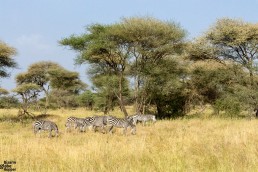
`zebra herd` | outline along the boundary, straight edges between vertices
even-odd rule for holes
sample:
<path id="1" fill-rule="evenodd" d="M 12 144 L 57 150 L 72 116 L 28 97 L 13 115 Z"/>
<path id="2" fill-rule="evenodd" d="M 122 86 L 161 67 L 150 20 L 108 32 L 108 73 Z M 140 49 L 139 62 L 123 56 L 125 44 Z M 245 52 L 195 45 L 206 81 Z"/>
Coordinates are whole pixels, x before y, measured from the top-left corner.
<path id="1" fill-rule="evenodd" d="M 108 131 L 111 134 L 114 127 L 121 128 L 123 128 L 123 134 L 126 135 L 127 129 L 127 128 L 131 128 L 131 134 L 136 134 L 136 123 L 138 122 L 142 122 L 143 126 L 144 124 L 145 126 L 147 121 L 152 121 L 154 124 L 156 121 L 155 115 L 147 115 L 138 114 L 134 115 L 128 116 L 124 118 L 119 118 L 112 116 L 96 116 L 83 118 L 73 117 L 68 117 L 66 123 L 65 122 L 66 132 L 73 130 L 71 129 L 76 129 L 80 131 L 81 132 L 85 132 L 87 128 L 88 128 L 92 127 L 95 132 L 97 128 L 101 128 L 102 133 L 107 133 L 106 128 L 109 128 Z M 34 133 L 36 134 L 40 132 L 42 130 L 49 131 L 49 137 L 52 137 L 52 131 L 54 131 L 56 137 L 59 134 L 58 127 L 54 122 L 50 121 L 43 120 L 39 120 L 33 123 Z"/>

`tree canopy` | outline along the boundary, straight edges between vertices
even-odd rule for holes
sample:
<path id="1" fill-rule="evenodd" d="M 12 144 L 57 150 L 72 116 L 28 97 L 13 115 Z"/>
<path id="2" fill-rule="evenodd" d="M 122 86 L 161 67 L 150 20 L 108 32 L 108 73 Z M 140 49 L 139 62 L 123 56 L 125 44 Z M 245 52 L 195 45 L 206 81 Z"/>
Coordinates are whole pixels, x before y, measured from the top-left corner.
<path id="1" fill-rule="evenodd" d="M 227 18 L 223 18 L 218 20 L 203 36 L 195 41 L 190 47 L 190 52 L 191 50 L 190 56 L 195 59 L 215 59 L 221 61 L 227 60 L 231 60 L 242 65 L 244 67 L 249 71 L 251 84 L 254 85 L 253 76 L 255 69 L 255 61 L 258 57 L 258 24 L 249 23 L 241 20 L 231 19 Z"/>
<path id="2" fill-rule="evenodd" d="M 161 59 L 169 55 L 178 54 L 181 50 L 183 43 L 185 32 L 180 26 L 172 22 L 165 22 L 149 17 L 141 18 L 125 18 L 119 23 L 108 25 L 94 24 L 87 27 L 86 33 L 79 36 L 72 35 L 68 38 L 64 38 L 59 42 L 63 45 L 68 46 L 80 53 L 76 60 L 80 64 L 87 62 L 91 64 L 93 68 L 97 69 L 93 75 L 91 76 L 99 78 L 98 75 L 105 75 L 115 79 L 114 74 L 117 78 L 117 89 L 113 89 L 112 91 L 116 96 L 119 101 L 122 110 L 127 117 L 127 113 L 124 104 L 124 99 L 125 93 L 123 83 L 130 76 L 128 72 L 130 71 L 131 75 L 136 77 L 135 101 L 138 106 L 140 99 L 145 99 L 145 97 L 139 95 L 140 91 L 140 82 L 144 84 L 144 77 L 139 76 L 143 76 L 144 66 L 150 63 L 154 65 Z M 136 108 L 138 112 L 140 107 L 136 107 Z"/>
<path id="3" fill-rule="evenodd" d="M 0 42 L 0 77 L 8 77 L 9 75 L 9 73 L 7 71 L 8 68 L 13 68 L 17 67 L 17 64 L 13 58 L 13 56 L 17 53 L 15 48 L 9 46 L 5 43 L 1 41 Z"/>

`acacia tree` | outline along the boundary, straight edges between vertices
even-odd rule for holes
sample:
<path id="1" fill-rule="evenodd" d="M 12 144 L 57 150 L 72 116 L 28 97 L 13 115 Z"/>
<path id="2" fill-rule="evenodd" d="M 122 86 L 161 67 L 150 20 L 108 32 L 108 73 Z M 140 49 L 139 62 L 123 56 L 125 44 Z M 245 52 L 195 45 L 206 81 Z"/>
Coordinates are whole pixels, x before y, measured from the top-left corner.
<path id="1" fill-rule="evenodd" d="M 63 68 L 58 68 L 60 69 L 53 69 L 49 71 L 50 79 L 51 93 L 50 91 L 51 101 L 52 103 L 56 103 L 59 108 L 62 107 L 68 107 L 75 106 L 76 104 L 75 100 L 75 96 L 79 94 L 80 92 L 85 90 L 87 86 L 86 84 L 82 82 L 79 78 L 79 74 L 76 72 L 69 71 Z"/>
<path id="2" fill-rule="evenodd" d="M 173 55 L 177 55 L 181 53 L 184 46 L 184 38 L 186 34 L 184 30 L 177 24 L 173 22 L 166 22 L 158 20 L 154 18 L 149 17 L 141 18 L 135 17 L 123 19 L 120 25 L 120 33 L 121 37 L 125 40 L 126 46 L 130 46 L 130 52 L 131 56 L 130 63 L 130 74 L 134 79 L 134 89 L 135 109 L 137 113 L 141 112 L 142 113 L 144 112 L 144 108 L 149 97 L 146 95 L 149 95 L 148 91 L 144 89 L 148 84 L 148 71 L 151 71 L 151 69 L 157 67 L 160 61 L 166 57 Z"/>
<path id="3" fill-rule="evenodd" d="M 8 46 L 8 45 L 1 41 L 0 42 L 0 76 L 1 78 L 6 77 L 10 76 L 9 75 L 9 73 L 7 71 L 8 68 L 13 68 L 17 67 L 17 64 L 12 57 L 15 55 L 16 55 L 16 50 L 12 47 Z"/>
<path id="4" fill-rule="evenodd" d="M 116 92 L 118 92 L 120 88 L 119 85 L 119 77 L 115 75 L 106 75 L 102 74 L 104 75 L 94 75 L 92 78 L 92 82 L 94 85 L 94 91 L 98 92 L 94 95 L 95 105 L 95 109 L 97 109 L 103 111 L 105 115 L 106 114 L 111 110 L 113 110 L 115 106 L 119 105 L 117 99 L 118 101 Z M 127 80 L 123 80 L 122 86 L 123 90 L 122 94 L 123 96 L 127 96 L 129 91 L 128 86 Z"/>
<path id="5" fill-rule="evenodd" d="M 49 94 L 50 88 L 49 86 L 50 82 L 50 78 L 49 71 L 53 69 L 62 68 L 59 64 L 53 62 L 47 61 L 43 61 L 32 64 L 29 67 L 27 71 L 28 72 L 21 73 L 16 76 L 16 81 L 18 86 L 19 85 L 27 83 L 33 83 L 39 86 L 44 93 L 46 98 L 45 101 L 45 110 L 48 108 L 49 104 Z"/>
<path id="6" fill-rule="evenodd" d="M 250 85 L 253 86 L 254 84 L 254 77 L 253 77 L 255 70 L 255 60 L 258 59 L 258 23 L 255 24 L 233 19 L 224 18 L 218 20 L 203 36 L 197 39 L 189 46 L 190 57 L 193 59 L 214 59 L 218 61 L 230 60 L 241 65 L 248 70 L 250 77 Z"/>
<path id="7" fill-rule="evenodd" d="M 125 71 L 129 56 L 129 48 L 131 47 L 124 46 L 124 43 L 122 39 L 118 39 L 121 37 L 116 31 L 116 25 L 102 25 L 96 24 L 88 27 L 87 29 L 87 33 L 80 36 L 76 36 L 72 35 L 71 37 L 61 40 L 60 43 L 63 45 L 69 46 L 80 53 L 76 61 L 80 64 L 87 62 L 91 64 L 93 68 L 98 68 L 99 70 L 94 75 L 96 76 L 101 75 L 114 76 L 114 75 L 119 77 L 118 82 L 118 89 L 114 89 L 113 92 L 119 100 L 120 106 L 125 116 L 128 116 L 127 112 L 125 108 L 123 94 L 123 83 L 126 79 L 125 78 Z"/>
<path id="8" fill-rule="evenodd" d="M 95 68 L 99 69 L 94 76 L 103 75 L 110 76 L 114 75 L 118 77 L 118 89 L 114 89 L 113 91 L 119 100 L 120 106 L 125 116 L 127 116 L 127 112 L 124 106 L 124 88 L 123 86 L 126 81 L 126 76 L 128 76 L 129 66 L 131 69 L 131 75 L 135 77 L 135 90 L 136 112 L 140 111 L 139 103 L 140 99 L 146 101 L 144 96 L 142 96 L 147 94 L 145 93 L 141 95 L 139 90 L 142 85 L 140 83 L 144 83 L 144 68 L 146 63 L 150 63 L 154 64 L 166 56 L 176 53 L 180 50 L 185 33 L 177 24 L 170 22 L 164 22 L 151 18 L 128 18 L 119 23 L 111 25 L 92 25 L 87 28 L 87 33 L 80 36 L 75 36 L 73 35 L 60 41 L 62 45 L 69 46 L 80 53 L 79 57 L 77 58 L 77 62 L 81 64 L 85 62 L 92 64 Z"/>
<path id="9" fill-rule="evenodd" d="M 80 80 L 78 72 L 75 72 L 69 71 L 63 68 L 52 68 L 52 69 L 48 71 L 49 77 L 50 85 L 53 89 L 66 90 L 71 93 L 73 94 L 77 94 L 81 91 L 86 89 L 85 88 L 88 86 Z"/>
<path id="10" fill-rule="evenodd" d="M 49 96 L 51 89 L 55 88 L 72 91 L 74 92 L 78 91 L 79 87 L 84 87 L 81 85 L 83 85 L 79 78 L 79 76 L 77 72 L 71 72 L 64 69 L 63 67 L 56 63 L 48 61 L 41 61 L 43 62 L 38 62 L 31 65 L 29 67 L 27 71 L 23 73 L 17 74 L 16 79 L 17 87 L 24 84 L 35 84 L 40 87 L 40 91 L 43 91 L 45 95 L 45 110 L 44 114 L 49 106 Z"/>
<path id="11" fill-rule="evenodd" d="M 37 85 L 32 83 L 25 83 L 18 85 L 14 90 L 13 88 L 13 92 L 16 92 L 20 97 L 21 95 L 22 101 L 22 107 L 21 105 L 22 111 L 17 115 L 21 116 L 26 115 L 30 115 L 28 116 L 34 117 L 34 115 L 28 111 L 28 109 L 32 103 L 36 101 L 39 93 L 41 89 L 40 86 Z"/>

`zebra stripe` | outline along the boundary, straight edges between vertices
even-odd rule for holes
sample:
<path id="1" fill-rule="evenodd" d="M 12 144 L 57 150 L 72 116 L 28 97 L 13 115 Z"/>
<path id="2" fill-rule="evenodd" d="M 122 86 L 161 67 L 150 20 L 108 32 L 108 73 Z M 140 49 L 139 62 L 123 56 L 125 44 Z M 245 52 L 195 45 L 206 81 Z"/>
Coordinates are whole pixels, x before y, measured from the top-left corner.
<path id="1" fill-rule="evenodd" d="M 65 125 L 66 129 L 67 132 L 67 130 L 72 128 L 73 127 L 75 129 L 79 127 L 79 128 L 83 126 L 84 124 L 84 122 L 85 118 L 70 117 L 69 118 L 68 116 L 67 121 Z"/>
<path id="2" fill-rule="evenodd" d="M 143 125 L 146 125 L 146 122 L 151 121 L 153 122 L 151 123 L 155 123 L 156 122 L 156 118 L 155 115 L 148 114 L 144 115 L 140 114 L 135 114 L 137 115 L 132 115 L 127 117 L 128 119 L 132 119 L 134 124 L 135 124 L 135 126 L 138 121 L 143 123 Z"/>
<path id="3" fill-rule="evenodd" d="M 34 133 L 36 134 L 40 132 L 42 130 L 49 131 L 49 137 L 52 137 L 52 130 L 56 131 L 55 132 L 55 136 L 58 136 L 58 129 L 57 125 L 53 122 L 49 121 L 39 120 L 40 121 L 36 121 L 33 125 L 34 129 Z"/>
<path id="4" fill-rule="evenodd" d="M 95 132 L 96 132 L 96 128 L 99 127 L 101 128 L 102 132 L 102 133 L 106 133 L 106 130 L 104 128 L 107 124 L 107 120 L 108 116 L 94 116 L 93 118 L 92 125 Z"/>
<path id="5" fill-rule="evenodd" d="M 109 130 L 109 132 L 112 132 L 112 129 L 115 127 L 120 128 L 124 128 L 123 133 L 125 135 L 126 135 L 127 129 L 129 126 L 131 129 L 131 134 L 136 134 L 136 125 L 134 125 L 132 120 L 127 118 L 118 118 L 110 116 L 107 119 L 107 125 L 112 127 Z"/>
<path id="6" fill-rule="evenodd" d="M 78 121 L 76 124 L 79 128 L 81 132 L 85 132 L 87 126 L 88 127 L 93 126 L 94 118 L 95 117 L 85 117 L 87 118 L 83 118 L 83 120 Z"/>

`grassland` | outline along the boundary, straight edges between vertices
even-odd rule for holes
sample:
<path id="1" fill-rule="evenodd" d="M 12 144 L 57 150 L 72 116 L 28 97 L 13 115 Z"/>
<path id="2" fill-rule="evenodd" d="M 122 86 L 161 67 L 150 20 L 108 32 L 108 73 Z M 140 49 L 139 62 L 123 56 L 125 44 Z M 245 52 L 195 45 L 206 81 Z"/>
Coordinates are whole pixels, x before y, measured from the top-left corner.
<path id="1" fill-rule="evenodd" d="M 59 110 L 49 112 L 49 119 L 57 123 L 61 132 L 60 137 L 48 139 L 48 132 L 35 136 L 32 129 L 32 121 L 18 122 L 7 120 L 16 114 L 17 110 L 13 109 L 11 110 L 0 110 L 0 119 L 6 119 L 0 122 L 0 165 L 6 160 L 12 160 L 17 162 L 13 166 L 18 171 L 24 172 L 29 171 L 33 172 L 38 171 L 53 171 L 57 172 L 66 171 L 115 171 L 119 172 L 140 171 L 208 171 L 258 171 L 258 120 L 234 119 L 220 119 L 216 118 L 206 119 L 195 119 L 160 120 L 154 125 L 142 126 L 137 124 L 137 135 L 131 135 L 123 136 L 121 130 L 117 129 L 113 135 L 89 131 L 82 133 L 75 132 L 65 133 L 65 121 L 67 117 L 71 115 L 84 117 L 99 113 L 83 110 Z M 116 111 L 111 114 L 119 116 L 120 112 Z"/>

